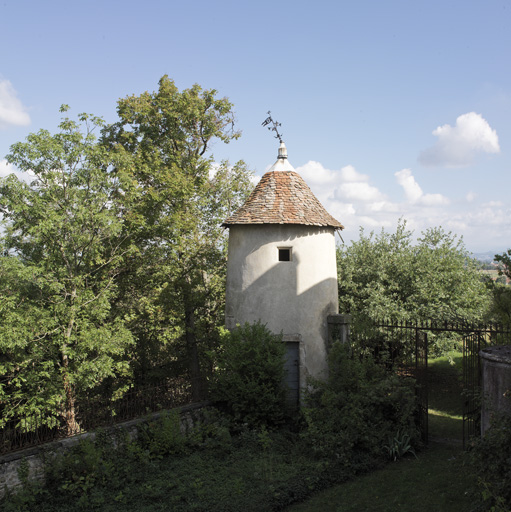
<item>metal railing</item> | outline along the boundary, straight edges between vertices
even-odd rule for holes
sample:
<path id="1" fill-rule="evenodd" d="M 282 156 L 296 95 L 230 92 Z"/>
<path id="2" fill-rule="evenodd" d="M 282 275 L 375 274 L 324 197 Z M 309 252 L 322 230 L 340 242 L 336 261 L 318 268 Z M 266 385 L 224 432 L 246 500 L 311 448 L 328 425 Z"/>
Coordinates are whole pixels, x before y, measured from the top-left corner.
<path id="1" fill-rule="evenodd" d="M 183 379 L 167 379 L 155 385 L 144 386 L 129 390 L 121 398 L 114 400 L 99 396 L 79 399 L 75 407 L 76 419 L 79 426 L 79 433 L 83 433 L 102 427 L 107 427 L 152 413 L 167 409 L 175 408 L 193 403 L 191 381 Z M 63 417 L 58 415 L 49 419 L 47 414 L 32 414 L 28 417 L 20 417 L 11 419 L 0 431 L 0 455 L 65 438 L 70 437 Z"/>
<path id="2" fill-rule="evenodd" d="M 427 436 L 428 380 L 427 372 L 428 364 L 428 334 L 438 335 L 444 333 L 456 334 L 459 338 L 459 346 L 463 356 L 463 393 L 461 398 L 463 421 L 463 444 L 465 448 L 471 437 L 479 434 L 479 426 L 481 407 L 480 398 L 481 377 L 480 350 L 487 346 L 511 344 L 511 327 L 492 324 L 481 325 L 458 322 L 438 322 L 426 321 L 408 322 L 376 321 L 352 327 L 352 337 L 375 356 L 397 367 L 408 364 L 414 369 L 413 374 L 419 385 L 418 399 L 421 412 L 420 428 L 424 436 Z"/>

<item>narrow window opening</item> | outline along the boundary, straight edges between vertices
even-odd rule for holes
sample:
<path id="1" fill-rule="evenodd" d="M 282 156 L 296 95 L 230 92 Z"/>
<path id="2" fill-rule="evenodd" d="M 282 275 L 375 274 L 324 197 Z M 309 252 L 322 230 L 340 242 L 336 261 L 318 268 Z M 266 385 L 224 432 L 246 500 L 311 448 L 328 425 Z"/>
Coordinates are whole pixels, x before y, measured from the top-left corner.
<path id="1" fill-rule="evenodd" d="M 279 248 L 278 251 L 279 261 L 287 261 L 287 262 L 291 261 L 291 249 L 289 248 Z"/>

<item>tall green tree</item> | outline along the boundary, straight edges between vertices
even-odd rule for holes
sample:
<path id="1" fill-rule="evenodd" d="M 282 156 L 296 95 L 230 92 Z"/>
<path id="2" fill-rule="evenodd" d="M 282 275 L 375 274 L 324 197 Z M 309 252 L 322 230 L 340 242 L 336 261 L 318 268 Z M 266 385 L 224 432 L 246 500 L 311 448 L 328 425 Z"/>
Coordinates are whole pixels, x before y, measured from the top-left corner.
<path id="1" fill-rule="evenodd" d="M 159 82 L 158 90 L 118 100 L 119 121 L 104 131 L 104 147 L 121 147 L 135 162 L 130 177 L 137 190 L 137 202 L 133 208 L 127 229 L 136 234 L 138 253 L 134 255 L 121 280 L 124 295 L 119 306 L 130 309 L 133 329 L 137 336 L 137 371 L 143 375 L 158 362 L 184 363 L 193 383 L 193 394 L 196 399 L 201 398 L 204 373 L 204 354 L 218 324 L 223 323 L 223 293 L 225 270 L 225 236 L 220 224 L 229 212 L 239 207 L 251 189 L 250 174 L 242 162 L 232 167 L 226 162 L 215 168 L 209 151 L 215 141 L 229 142 L 240 135 L 235 131 L 232 104 L 226 99 L 217 99 L 215 90 L 204 90 L 198 85 L 180 92 L 173 81 L 164 75 Z"/>
<path id="2" fill-rule="evenodd" d="M 438 227 L 426 230 L 414 241 L 414 233 L 407 229 L 405 221 L 400 221 L 395 233 L 380 232 L 376 235 L 373 231 L 368 235 L 361 229 L 359 241 L 354 241 L 351 245 L 338 247 L 338 271 L 340 306 L 341 312 L 350 312 L 361 318 L 391 318 L 398 321 L 430 320 L 437 321 L 478 321 L 483 319 L 487 313 L 490 302 L 488 291 L 480 277 L 477 265 L 465 248 L 462 239 Z"/>
<path id="3" fill-rule="evenodd" d="M 501 254 L 495 255 L 494 261 L 500 264 L 499 274 L 505 276 L 509 279 L 511 279 L 511 249 L 506 250 L 508 251 Z"/>
<path id="4" fill-rule="evenodd" d="M 508 251 L 501 254 L 495 255 L 494 261 L 496 261 L 499 265 L 499 272 L 500 278 L 495 282 L 489 282 L 488 285 L 491 291 L 493 298 L 491 312 L 491 319 L 505 325 L 511 325 L 511 286 L 506 284 L 506 280 L 511 280 L 511 248 Z M 499 280 L 503 278 L 503 282 Z"/>
<path id="5" fill-rule="evenodd" d="M 12 145 L 7 161 L 35 177 L 30 185 L 12 175 L 0 181 L 0 210 L 3 216 L 4 229 L 2 236 L 3 255 L 0 259 L 0 398 L 3 406 L 2 422 L 14 416 L 37 417 L 52 425 L 64 416 L 68 432 L 73 433 L 79 430 L 76 414 L 77 393 L 96 386 L 107 378 L 126 374 L 129 370 L 125 355 L 134 341 L 121 316 L 112 316 L 111 307 L 117 295 L 116 279 L 131 249 L 129 233 L 125 228 L 124 210 L 131 193 L 131 160 L 127 154 L 109 151 L 97 141 L 95 133 L 103 127 L 103 121 L 97 117 L 81 114 L 77 122 L 64 117 L 56 135 L 44 130 L 28 136 L 27 141 Z"/>

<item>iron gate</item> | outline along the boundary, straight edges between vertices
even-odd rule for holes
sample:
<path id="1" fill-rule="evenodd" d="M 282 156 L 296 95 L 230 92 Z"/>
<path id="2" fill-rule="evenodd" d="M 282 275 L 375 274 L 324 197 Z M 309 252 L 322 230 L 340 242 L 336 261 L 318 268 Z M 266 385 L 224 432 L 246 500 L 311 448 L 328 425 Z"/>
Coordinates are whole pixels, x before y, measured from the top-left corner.
<path id="1" fill-rule="evenodd" d="M 511 345 L 511 329 L 500 326 L 472 326 L 460 323 L 404 322 L 378 321 L 371 325 L 353 326 L 354 339 L 370 348 L 377 357 L 382 359 L 382 354 L 394 363 L 403 357 L 408 360 L 408 367 L 413 367 L 413 375 L 417 382 L 418 414 L 417 423 L 424 442 L 428 441 L 428 333 L 436 334 L 449 332 L 458 334 L 462 337 L 463 351 L 463 444 L 466 448 L 469 438 L 480 433 L 481 390 L 481 369 L 479 353 L 481 349 L 493 345 Z M 413 354 L 400 352 L 398 347 L 416 347 Z"/>
<path id="2" fill-rule="evenodd" d="M 428 440 L 428 370 L 428 339 L 427 332 L 417 328 L 415 331 L 415 376 L 417 384 L 416 391 L 418 402 L 418 417 L 417 422 L 421 435 L 422 441 L 427 444 Z"/>
<path id="3" fill-rule="evenodd" d="M 475 436 L 480 429 L 480 401 L 479 392 L 481 384 L 481 375 L 479 351 L 484 348 L 485 344 L 481 331 L 475 331 L 473 332 L 465 332 L 463 335 L 463 436 L 463 445 L 466 449 L 469 438 Z"/>
<path id="4" fill-rule="evenodd" d="M 380 321 L 370 325 L 354 326 L 353 337 L 356 342 L 371 352 L 378 360 L 395 369 L 402 374 L 412 376 L 416 381 L 417 412 L 416 423 L 424 443 L 428 443 L 428 332 L 430 325 L 407 322 L 396 323 L 385 321 Z"/>

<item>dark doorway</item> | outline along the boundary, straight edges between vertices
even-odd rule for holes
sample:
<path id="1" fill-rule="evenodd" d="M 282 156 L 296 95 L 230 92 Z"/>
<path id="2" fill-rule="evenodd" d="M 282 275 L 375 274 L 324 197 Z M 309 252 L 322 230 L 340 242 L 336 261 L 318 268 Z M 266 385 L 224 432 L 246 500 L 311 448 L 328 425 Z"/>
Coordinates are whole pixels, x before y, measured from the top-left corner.
<path id="1" fill-rule="evenodd" d="M 290 407 L 299 407 L 300 390 L 299 381 L 300 377 L 299 372 L 300 363 L 299 350 L 299 341 L 285 341 L 286 347 L 285 363 L 284 366 L 286 373 L 287 403 Z"/>

